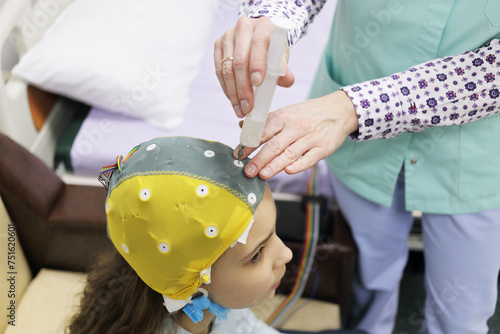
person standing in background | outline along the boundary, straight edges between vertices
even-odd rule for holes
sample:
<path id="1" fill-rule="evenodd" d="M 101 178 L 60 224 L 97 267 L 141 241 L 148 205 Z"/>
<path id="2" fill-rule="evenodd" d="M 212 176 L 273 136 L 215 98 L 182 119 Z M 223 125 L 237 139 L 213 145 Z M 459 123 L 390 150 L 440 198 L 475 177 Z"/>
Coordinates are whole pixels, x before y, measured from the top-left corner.
<path id="1" fill-rule="evenodd" d="M 500 145 L 499 91 L 500 75 L 500 2 L 492 0 L 418 1 L 386 1 L 338 0 L 329 40 L 315 78 L 309 100 L 270 113 L 262 139 L 262 148 L 245 167 L 246 176 L 267 179 L 283 170 L 292 174 L 308 168 L 324 158 L 332 172 L 332 183 L 339 204 L 350 225 L 359 250 L 356 278 L 353 284 L 354 308 L 349 326 L 377 334 L 393 332 L 397 308 L 399 283 L 408 257 L 407 239 L 412 223 L 411 210 L 422 210 L 426 289 L 425 320 L 421 329 L 426 333 L 487 333 L 487 319 L 494 313 L 500 264 Z M 284 0 L 252 1 L 241 1 L 239 22 L 215 42 L 214 59 L 217 76 L 238 117 L 242 117 L 254 107 L 252 85 L 259 86 L 265 74 L 268 44 L 272 28 L 269 17 L 276 16 L 288 18 L 297 24 L 297 29 L 289 32 L 289 46 L 296 43 L 319 12 L 325 1 L 315 0 L 288 1 Z M 291 86 L 294 80 L 292 72 L 286 67 L 286 73 L 279 81 L 280 86 Z M 246 148 L 244 158 L 255 150 Z"/>

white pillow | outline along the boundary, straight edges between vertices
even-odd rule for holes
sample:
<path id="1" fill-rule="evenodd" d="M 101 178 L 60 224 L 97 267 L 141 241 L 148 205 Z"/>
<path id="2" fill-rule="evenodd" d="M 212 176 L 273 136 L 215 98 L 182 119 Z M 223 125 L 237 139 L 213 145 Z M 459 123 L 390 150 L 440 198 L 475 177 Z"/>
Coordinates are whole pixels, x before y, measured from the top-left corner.
<path id="1" fill-rule="evenodd" d="M 191 87 L 198 71 L 207 43 L 216 7 L 216 0 L 75 0 L 58 18 L 42 39 L 30 49 L 13 69 L 14 74 L 47 91 L 63 95 L 101 109 L 147 120 L 152 124 L 172 129 L 181 123 L 183 115 L 188 105 Z"/>

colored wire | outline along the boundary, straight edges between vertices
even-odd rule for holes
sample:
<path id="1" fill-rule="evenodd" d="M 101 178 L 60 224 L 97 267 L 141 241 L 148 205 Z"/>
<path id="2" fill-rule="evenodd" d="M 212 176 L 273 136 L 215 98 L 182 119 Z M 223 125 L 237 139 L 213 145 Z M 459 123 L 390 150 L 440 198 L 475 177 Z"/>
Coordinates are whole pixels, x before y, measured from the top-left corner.
<path id="1" fill-rule="evenodd" d="M 299 267 L 296 280 L 291 292 L 269 317 L 265 322 L 274 327 L 278 325 L 288 312 L 300 298 L 305 288 L 313 264 L 318 242 L 319 234 L 320 203 L 315 203 L 311 201 L 306 206 L 306 221 L 304 241 L 304 249 L 299 263 Z M 317 166 L 314 166 L 308 182 L 308 195 L 316 197 L 319 193 L 319 180 L 320 174 Z"/>
<path id="2" fill-rule="evenodd" d="M 99 174 L 98 179 L 106 188 L 107 190 L 109 183 L 113 170 L 117 169 L 121 172 L 123 167 L 123 163 L 127 160 L 138 150 L 139 146 L 136 146 L 129 152 L 125 158 L 124 158 L 120 155 L 117 156 L 115 164 L 103 166 Z"/>

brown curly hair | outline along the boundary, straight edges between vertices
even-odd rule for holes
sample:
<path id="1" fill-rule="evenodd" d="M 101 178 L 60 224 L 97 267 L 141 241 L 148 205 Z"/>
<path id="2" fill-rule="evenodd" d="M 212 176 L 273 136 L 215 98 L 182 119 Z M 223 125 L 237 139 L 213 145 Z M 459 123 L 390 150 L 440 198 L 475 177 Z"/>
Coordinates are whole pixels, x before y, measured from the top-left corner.
<path id="1" fill-rule="evenodd" d="M 73 318 L 66 331 L 70 334 L 132 334 L 136 333 L 153 334 L 159 333 L 162 328 L 162 324 L 169 314 L 166 308 L 162 305 L 163 301 L 161 294 L 157 293 L 145 284 L 120 254 L 116 250 L 112 251 L 101 256 L 99 260 L 88 276 L 87 285 L 83 293 L 79 311 Z"/>

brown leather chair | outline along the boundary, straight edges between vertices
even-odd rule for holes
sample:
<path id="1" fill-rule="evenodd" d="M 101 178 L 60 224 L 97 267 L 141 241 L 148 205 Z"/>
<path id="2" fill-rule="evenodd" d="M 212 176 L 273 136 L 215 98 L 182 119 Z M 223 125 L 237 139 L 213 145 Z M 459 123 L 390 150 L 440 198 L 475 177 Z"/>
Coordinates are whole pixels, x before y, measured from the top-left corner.
<path id="1" fill-rule="evenodd" d="M 47 268 L 77 271 L 86 271 L 94 262 L 96 257 L 103 251 L 112 247 L 105 231 L 105 223 L 104 202 L 106 193 L 104 188 L 65 184 L 54 171 L 25 149 L 0 132 L 0 195 L 12 220 L 16 225 L 19 238 L 34 276 L 42 267 Z M 350 286 L 352 277 L 356 248 L 349 230 L 340 212 L 327 206 L 323 207 L 322 238 L 319 244 L 313 268 L 304 295 L 331 302 L 340 305 L 342 321 L 347 316 Z M 301 253 L 302 242 L 284 235 L 283 239 L 295 254 L 279 289 L 284 293 L 288 293 L 293 286 L 298 265 L 297 260 Z M 295 220 L 304 221 L 305 217 L 302 205 L 290 210 L 290 203 L 277 201 L 278 212 L 291 212 Z M 286 231 L 291 218 L 278 214 L 277 231 Z"/>

